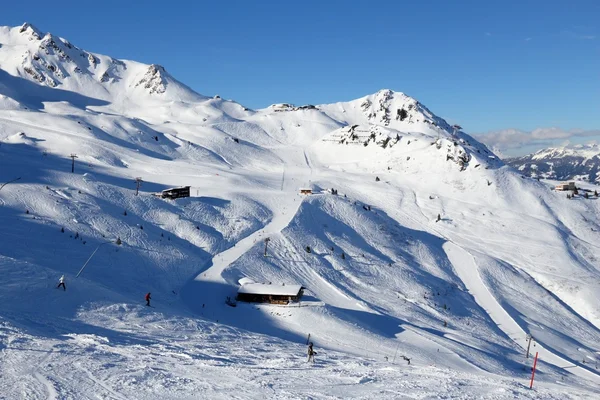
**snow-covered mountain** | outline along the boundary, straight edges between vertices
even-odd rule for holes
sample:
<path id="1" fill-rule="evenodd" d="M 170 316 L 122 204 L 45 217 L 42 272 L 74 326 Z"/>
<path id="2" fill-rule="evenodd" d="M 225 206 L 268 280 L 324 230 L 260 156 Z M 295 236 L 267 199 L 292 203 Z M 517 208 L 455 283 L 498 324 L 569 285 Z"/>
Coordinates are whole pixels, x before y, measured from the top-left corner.
<path id="1" fill-rule="evenodd" d="M 600 184 L 600 146 L 597 144 L 574 145 L 543 149 L 528 155 L 506 159 L 507 164 L 512 166 L 529 176 L 558 180 L 581 180 L 590 182 Z"/>
<path id="2" fill-rule="evenodd" d="M 162 101 L 199 101 L 202 97 L 176 80 L 159 65 L 146 65 L 131 61 L 120 60 L 83 50 L 72 44 L 67 40 L 48 33 L 44 33 L 32 25 L 25 22 L 23 26 L 14 28 L 4 27 L 0 28 L 0 35 L 3 39 L 3 45 L 0 49 L 1 69 L 10 75 L 24 77 L 45 87 L 58 88 L 74 92 L 91 98 L 119 103 L 124 107 L 134 104 L 137 98 L 151 99 L 157 98 Z"/>
<path id="3" fill-rule="evenodd" d="M 592 398 L 599 395 L 600 292 L 599 203 L 592 198 L 571 200 L 504 164 L 489 149 L 403 93 L 385 90 L 353 101 L 320 105 L 276 104 L 256 111 L 229 100 L 197 94 L 158 66 L 120 60 L 82 50 L 67 41 L 27 25 L 0 29 L 0 266 L 3 279 L 0 316 L 0 393 L 11 398 L 235 398 Z M 294 284 L 306 287 L 303 301 L 288 306 L 239 303 L 232 308 L 224 300 L 234 298 L 241 278 L 277 285 Z M 173 201 L 152 196 L 153 192 L 179 185 L 191 185 L 191 197 Z M 528 388 L 532 358 L 525 358 L 528 333 L 536 338 L 530 348 L 540 355 L 535 391 Z M 306 365 L 305 348 L 309 333 L 318 353 L 316 365 Z M 65 274 L 67 291 L 56 290 L 57 279 Z M 150 291 L 154 308 L 144 307 L 143 296 Z M 311 187 L 314 195 L 301 196 L 298 189 Z M 134 179 L 143 179 L 138 196 Z"/>

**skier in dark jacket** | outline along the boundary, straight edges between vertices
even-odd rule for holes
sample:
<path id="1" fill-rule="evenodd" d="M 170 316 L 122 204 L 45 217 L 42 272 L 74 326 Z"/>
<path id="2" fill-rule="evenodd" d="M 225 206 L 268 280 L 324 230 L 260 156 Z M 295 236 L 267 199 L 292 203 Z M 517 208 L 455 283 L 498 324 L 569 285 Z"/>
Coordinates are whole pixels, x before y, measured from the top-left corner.
<path id="1" fill-rule="evenodd" d="M 310 342 L 308 348 L 308 362 L 310 362 L 314 363 L 315 361 L 314 357 L 317 353 L 313 350 L 313 344 L 314 343 Z"/>
<path id="2" fill-rule="evenodd" d="M 146 304 L 146 306 L 150 306 L 151 294 L 149 291 L 145 296 Z"/>

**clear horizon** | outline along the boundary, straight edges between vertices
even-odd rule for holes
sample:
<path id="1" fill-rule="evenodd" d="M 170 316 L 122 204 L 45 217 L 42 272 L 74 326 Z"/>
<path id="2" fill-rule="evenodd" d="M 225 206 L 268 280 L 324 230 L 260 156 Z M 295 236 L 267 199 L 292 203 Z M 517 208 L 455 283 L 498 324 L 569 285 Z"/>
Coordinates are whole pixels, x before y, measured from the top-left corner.
<path id="1" fill-rule="evenodd" d="M 17 26 L 27 21 L 41 30 L 63 37 L 84 49 L 118 58 L 163 65 L 174 77 L 198 92 L 209 96 L 217 94 L 253 108 L 263 108 L 273 103 L 318 104 L 352 100 L 385 88 L 403 92 L 419 100 L 434 112 L 505 154 L 519 154 L 562 142 L 581 143 L 600 139 L 600 122 L 597 116 L 600 109 L 600 33 L 597 22 L 600 11 L 600 2 L 585 0 L 568 7 L 558 1 L 496 2 L 464 1 L 457 5 L 442 1 L 382 4 L 376 7 L 333 0 L 325 3 L 309 0 L 296 5 L 269 1 L 253 3 L 234 0 L 225 4 L 168 4 L 151 1 L 131 1 L 126 10 L 118 1 L 106 0 L 101 7 L 83 5 L 79 2 L 63 1 L 60 9 L 48 13 L 47 2 L 33 0 L 26 3 L 13 3 L 4 7 L 0 25 Z"/>

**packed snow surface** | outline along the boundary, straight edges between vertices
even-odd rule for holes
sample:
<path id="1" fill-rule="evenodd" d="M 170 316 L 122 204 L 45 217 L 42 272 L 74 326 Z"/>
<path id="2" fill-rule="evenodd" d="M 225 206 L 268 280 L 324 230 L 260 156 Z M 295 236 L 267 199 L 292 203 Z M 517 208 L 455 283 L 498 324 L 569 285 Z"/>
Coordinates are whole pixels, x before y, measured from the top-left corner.
<path id="1" fill-rule="evenodd" d="M 70 42 L 28 25 L 0 28 L 0 266 L 2 277 L 0 324 L 0 398 L 55 399 L 265 399 L 427 399 L 431 398 L 490 399 L 588 399 L 600 397 L 600 245 L 600 205 L 588 183 L 572 199 L 552 190 L 554 183 L 529 179 L 506 165 L 484 146 L 405 94 L 386 89 L 353 101 L 322 105 L 278 104 L 256 111 L 232 101 L 198 94 L 172 77 L 163 67 L 116 59 L 82 50 Z M 225 302 L 235 297 L 241 283 L 269 283 L 276 288 L 305 288 L 301 302 L 280 305 Z M 189 185 L 191 197 L 169 200 L 151 195 L 165 189 Z M 316 363 L 307 363 L 306 343 L 314 342 Z M 534 354 L 539 356 L 533 389 L 529 389 Z M 144 294 L 151 292 L 151 307 L 145 307 Z M 56 286 L 64 273 L 66 290 Z M 312 188 L 312 195 L 301 195 L 300 188 Z"/>
<path id="2" fill-rule="evenodd" d="M 238 291 L 238 293 L 250 294 L 269 295 L 273 295 L 296 296 L 302 288 L 301 285 L 290 285 L 280 284 L 282 285 L 272 284 L 251 283 L 242 285 Z"/>

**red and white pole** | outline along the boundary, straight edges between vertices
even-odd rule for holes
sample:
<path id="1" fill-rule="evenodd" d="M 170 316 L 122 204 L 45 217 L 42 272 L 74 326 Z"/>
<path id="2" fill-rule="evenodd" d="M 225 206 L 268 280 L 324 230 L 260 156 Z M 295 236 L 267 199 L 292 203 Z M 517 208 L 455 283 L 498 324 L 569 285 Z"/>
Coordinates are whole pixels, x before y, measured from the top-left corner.
<path id="1" fill-rule="evenodd" d="M 533 366 L 531 379 L 530 384 L 530 389 L 532 389 L 533 385 L 536 368 L 537 361 L 538 357 L 538 353 L 537 351 L 535 357 L 534 361 L 534 365 Z"/>

